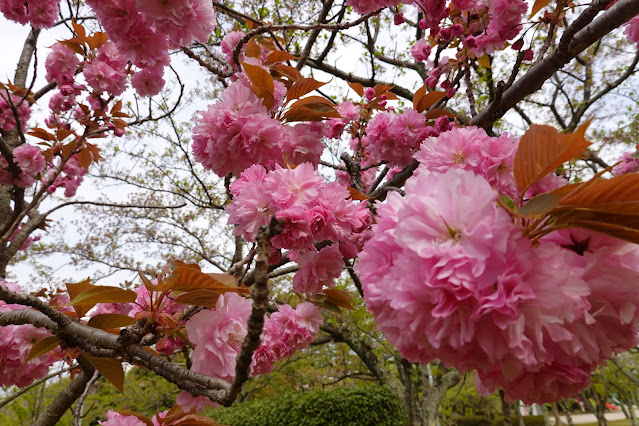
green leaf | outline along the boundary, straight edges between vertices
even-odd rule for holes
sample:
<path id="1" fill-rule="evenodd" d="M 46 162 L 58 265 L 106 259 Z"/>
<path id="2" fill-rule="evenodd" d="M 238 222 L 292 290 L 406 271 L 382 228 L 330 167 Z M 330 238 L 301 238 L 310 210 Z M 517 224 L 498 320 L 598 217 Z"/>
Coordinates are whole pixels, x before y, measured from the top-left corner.
<path id="1" fill-rule="evenodd" d="M 560 200 L 558 196 L 552 193 L 544 193 L 533 198 L 529 201 L 521 208 L 517 212 L 522 216 L 533 218 L 540 218 L 558 205 Z"/>

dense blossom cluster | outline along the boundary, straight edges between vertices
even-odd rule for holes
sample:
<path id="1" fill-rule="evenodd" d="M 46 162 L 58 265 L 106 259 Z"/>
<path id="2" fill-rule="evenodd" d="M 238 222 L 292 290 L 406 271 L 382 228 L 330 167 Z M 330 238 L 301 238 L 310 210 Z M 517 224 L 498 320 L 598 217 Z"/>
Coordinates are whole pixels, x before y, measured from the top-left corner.
<path id="1" fill-rule="evenodd" d="M 31 109 L 28 102 L 20 97 L 12 94 L 8 99 L 4 93 L 0 98 L 0 130 L 5 131 L 10 131 L 16 128 L 17 124 L 16 118 L 14 112 L 14 108 L 17 114 L 21 129 L 24 133 L 27 127 L 27 122 L 31 115 Z"/>
<path id="2" fill-rule="evenodd" d="M 0 386 L 10 386 L 15 385 L 22 387 L 30 385 L 34 380 L 44 377 L 48 372 L 50 366 L 57 360 L 56 356 L 51 353 L 44 354 L 27 362 L 27 357 L 34 343 L 51 335 L 49 331 L 26 324 L 24 325 L 11 325 L 0 327 Z M 20 305 L 10 304 L 0 301 L 0 313 L 28 308 Z M 8 282 L 0 281 L 0 285 L 13 292 L 21 292 L 20 287 L 16 284 Z"/>
<path id="3" fill-rule="evenodd" d="M 616 175 L 638 172 L 639 170 L 639 157 L 636 152 L 627 152 L 623 153 L 621 157 L 616 161 L 620 162 L 613 168 L 613 173 Z"/>
<path id="4" fill-rule="evenodd" d="M 300 270 L 294 279 L 294 290 L 303 293 L 318 293 L 323 285 L 330 286 L 333 278 L 338 276 L 343 264 L 342 257 L 353 258 L 361 247 L 361 240 L 356 236 L 366 230 L 371 222 L 370 214 L 364 203 L 351 201 L 350 194 L 345 187 L 336 182 L 326 183 L 310 163 L 303 163 L 293 169 L 278 166 L 267 172 L 261 165 L 255 165 L 245 170 L 240 177 L 230 185 L 233 201 L 227 208 L 230 224 L 236 225 L 235 232 L 249 240 L 254 240 L 259 227 L 268 224 L 272 217 L 284 221 L 284 231 L 272 239 L 273 248 L 294 250 L 289 256 L 300 264 Z M 318 254 L 313 242 L 331 241 L 332 246 L 323 248 Z"/>
<path id="5" fill-rule="evenodd" d="M 526 402 L 552 401 L 575 394 L 588 385 L 590 372 L 615 352 L 626 350 L 637 343 L 639 299 L 632 287 L 639 277 L 639 252 L 635 246 L 615 239 L 583 231 L 569 230 L 551 234 L 536 245 L 532 245 L 519 225 L 512 222 L 509 214 L 496 203 L 499 193 L 494 188 L 516 197 L 511 168 L 515 145 L 509 137 L 490 138 L 478 128 L 455 129 L 424 141 L 416 157 L 421 163 L 414 177 L 406 183 L 406 197 L 390 194 L 386 203 L 379 206 L 377 222 L 373 227 L 374 237 L 365 245 L 356 268 L 361 277 L 366 301 L 379 327 L 406 358 L 413 361 L 428 362 L 436 358 L 461 370 L 476 370 L 478 387 L 487 394 L 501 387 L 509 400 L 520 399 Z M 624 274 L 626 278 L 619 280 L 611 273 Z M 500 168 L 498 179 L 493 171 Z"/>
<path id="6" fill-rule="evenodd" d="M 313 304 L 306 302 L 297 305 L 295 309 L 288 305 L 281 305 L 278 311 L 265 320 L 264 329 L 261 336 L 261 344 L 253 355 L 252 374 L 257 375 L 266 374 L 270 372 L 277 361 L 290 357 L 297 351 L 306 347 L 313 341 L 315 334 L 319 331 L 319 327 L 323 320 L 320 310 Z"/>
<path id="7" fill-rule="evenodd" d="M 31 0 L 27 1 L 19 0 L 0 0 L 0 10 L 6 18 L 24 25 L 28 24 L 37 29 L 49 28 L 53 26 L 58 17 L 58 6 L 61 0 Z"/>
<path id="8" fill-rule="evenodd" d="M 46 162 L 41 152 L 40 148 L 29 144 L 22 144 L 14 149 L 12 153 L 14 163 L 19 167 L 20 171 L 16 177 L 9 169 L 8 163 L 4 157 L 0 158 L 0 183 L 7 185 L 15 185 L 22 188 L 27 188 L 34 184 L 36 180 L 36 176 L 42 172 L 46 166 Z"/>

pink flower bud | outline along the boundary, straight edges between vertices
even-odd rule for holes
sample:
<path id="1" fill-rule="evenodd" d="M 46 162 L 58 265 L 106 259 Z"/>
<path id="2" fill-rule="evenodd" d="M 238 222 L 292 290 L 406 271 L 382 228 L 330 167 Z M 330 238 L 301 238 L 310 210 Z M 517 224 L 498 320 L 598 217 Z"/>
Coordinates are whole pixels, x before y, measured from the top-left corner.
<path id="1" fill-rule="evenodd" d="M 418 24 L 420 29 L 425 30 L 428 28 L 429 28 L 427 21 L 424 17 L 423 19 L 420 20 Z"/>
<path id="2" fill-rule="evenodd" d="M 394 15 L 394 24 L 396 25 L 400 25 L 405 22 L 405 20 L 403 14 L 404 13 L 399 12 Z"/>
<path id="3" fill-rule="evenodd" d="M 446 95 L 448 98 L 452 98 L 455 94 L 456 93 L 456 89 L 452 87 L 450 87 L 450 88 L 446 90 Z"/>

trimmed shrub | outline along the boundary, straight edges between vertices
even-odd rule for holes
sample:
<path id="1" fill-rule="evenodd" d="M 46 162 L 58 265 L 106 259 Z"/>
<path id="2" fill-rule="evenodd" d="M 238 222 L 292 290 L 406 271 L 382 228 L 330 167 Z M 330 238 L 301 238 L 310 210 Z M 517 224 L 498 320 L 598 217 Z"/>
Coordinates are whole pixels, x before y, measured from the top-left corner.
<path id="1" fill-rule="evenodd" d="M 487 417 L 475 415 L 470 416 L 465 416 L 454 418 L 455 425 L 460 426 L 493 426 L 493 422 Z"/>
<path id="2" fill-rule="evenodd" d="M 540 415 L 536 416 L 522 416 L 525 426 L 544 426 L 544 420 L 543 416 Z M 498 416 L 491 425 L 495 426 L 503 426 L 504 422 L 504 416 Z M 517 426 L 518 422 L 516 417 L 514 414 L 511 418 L 511 425 Z"/>
<path id="3" fill-rule="evenodd" d="M 374 386 L 337 387 L 326 391 L 314 391 L 288 395 L 275 398 L 266 398 L 208 412 L 210 416 L 219 422 L 229 426 L 278 426 L 287 425 L 310 426 L 398 426 L 406 424 L 406 418 L 400 399 L 383 387 Z"/>

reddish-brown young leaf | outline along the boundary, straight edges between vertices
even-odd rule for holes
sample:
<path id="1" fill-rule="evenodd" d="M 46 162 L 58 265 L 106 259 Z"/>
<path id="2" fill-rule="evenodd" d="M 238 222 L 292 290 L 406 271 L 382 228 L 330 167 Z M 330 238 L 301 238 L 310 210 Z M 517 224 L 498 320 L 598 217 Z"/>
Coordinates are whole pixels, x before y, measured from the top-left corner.
<path id="1" fill-rule="evenodd" d="M 520 193 L 524 194 L 530 186 L 553 171 L 565 162 L 570 160 L 585 150 L 591 143 L 585 140 L 584 135 L 590 121 L 581 126 L 572 134 L 560 134 L 555 128 L 545 125 L 532 125 L 521 139 L 515 156 L 513 168 L 515 180 Z"/>
<path id="2" fill-rule="evenodd" d="M 635 244 L 639 244 L 639 216 L 633 215 L 627 215 L 594 211 L 585 211 L 573 210 L 561 212 L 551 216 L 549 220 L 549 226 L 556 228 L 567 228 L 578 227 L 609 235 Z"/>
<path id="3" fill-rule="evenodd" d="M 48 336 L 34 344 L 29 352 L 29 353 L 25 362 L 27 362 L 56 348 L 59 344 L 58 338 L 55 336 Z"/>
<path id="4" fill-rule="evenodd" d="M 382 96 L 386 97 L 387 100 L 399 100 L 398 96 L 393 93 L 394 92 L 387 91 L 382 94 Z"/>
<path id="5" fill-rule="evenodd" d="M 297 99 L 323 86 L 328 83 L 320 82 L 312 78 L 304 78 L 296 82 L 288 92 L 286 98 L 287 102 L 291 100 Z"/>
<path id="6" fill-rule="evenodd" d="M 177 267 L 181 267 L 193 269 L 200 271 L 201 271 L 201 267 L 196 263 L 186 263 L 178 260 L 174 260 L 170 263 Z"/>
<path id="7" fill-rule="evenodd" d="M 90 356 L 85 354 L 84 356 L 96 369 L 104 377 L 118 389 L 122 393 L 124 394 L 124 379 L 125 377 L 123 368 L 121 362 L 114 358 L 101 358 Z"/>
<path id="8" fill-rule="evenodd" d="M 376 84 L 373 88 L 377 97 L 388 91 L 392 90 L 395 86 L 391 85 L 380 84 Z"/>
<path id="9" fill-rule="evenodd" d="M 78 162 L 79 166 L 87 170 L 91 164 L 93 160 L 93 158 L 90 151 L 87 148 L 80 150 L 77 155 Z"/>
<path id="10" fill-rule="evenodd" d="M 233 287 L 238 287 L 239 285 L 237 279 L 232 275 L 220 273 L 207 273 L 207 275 L 213 278 L 226 285 Z"/>
<path id="11" fill-rule="evenodd" d="M 135 302 L 137 295 L 134 291 L 124 289 L 119 287 L 105 286 L 93 286 L 93 287 L 81 293 L 70 302 L 74 305 L 78 304 L 81 305 L 94 305 L 98 303 L 130 303 Z"/>
<path id="12" fill-rule="evenodd" d="M 295 82 L 303 78 L 302 74 L 296 68 L 289 66 L 285 64 L 277 64 L 273 66 L 272 65 L 271 69 L 276 71 L 283 75 L 288 77 L 291 80 Z"/>
<path id="13" fill-rule="evenodd" d="M 66 283 L 67 291 L 71 300 L 75 299 L 78 296 L 84 292 L 96 287 L 90 283 L 90 278 L 83 281 L 78 283 Z M 72 304 L 75 311 L 76 311 L 78 318 L 83 317 L 95 304 L 86 303 L 82 304 L 76 304 Z"/>
<path id="14" fill-rule="evenodd" d="M 65 139 L 70 135 L 74 134 L 76 133 L 72 130 L 62 127 L 56 129 L 56 134 L 55 138 L 59 141 L 63 141 Z"/>
<path id="15" fill-rule="evenodd" d="M 592 183 L 588 182 L 582 185 L 577 191 L 573 191 L 568 195 L 563 198 L 555 210 L 557 211 L 568 210 L 583 210 L 596 211 L 629 215 L 639 215 L 639 174 L 632 173 L 618 176 L 611 179 L 598 179 Z"/>
<path id="16" fill-rule="evenodd" d="M 108 37 L 106 33 L 102 32 L 97 32 L 92 35 L 86 38 L 86 42 L 91 49 L 94 50 L 98 49 L 104 45 L 108 40 Z"/>
<path id="17" fill-rule="evenodd" d="M 420 113 L 428 109 L 437 102 L 442 99 L 446 96 L 445 92 L 431 91 L 426 94 L 420 98 L 415 109 Z"/>
<path id="18" fill-rule="evenodd" d="M 264 89 L 272 95 L 273 95 L 274 91 L 274 84 L 273 79 L 269 73 L 262 67 L 245 63 L 242 63 L 242 67 L 249 78 L 252 84 L 258 88 Z"/>
<path id="19" fill-rule="evenodd" d="M 364 94 L 364 89 L 363 85 L 359 83 L 355 83 L 347 82 L 347 83 L 352 90 L 354 90 L 361 98 Z"/>
<path id="20" fill-rule="evenodd" d="M 246 43 L 245 57 L 251 57 L 255 58 L 260 57 L 262 52 L 261 48 L 257 43 L 254 38 L 251 38 L 248 43 Z"/>
<path id="21" fill-rule="evenodd" d="M 84 50 L 82 47 L 82 45 L 77 42 L 77 38 L 71 38 L 73 39 L 59 41 L 59 43 L 69 48 L 75 53 L 80 55 L 84 55 Z"/>
<path id="22" fill-rule="evenodd" d="M 417 90 L 414 94 L 413 99 L 413 109 L 418 110 L 418 104 L 421 98 L 422 98 L 426 95 L 427 91 L 426 85 L 425 84 Z"/>
<path id="23" fill-rule="evenodd" d="M 350 310 L 355 310 L 352 304 L 353 300 L 349 293 L 343 290 L 335 289 L 327 289 L 322 292 L 327 296 L 325 302 L 331 303 L 337 306 Z"/>
<path id="24" fill-rule="evenodd" d="M 274 105 L 275 99 L 273 93 L 267 89 L 262 87 L 258 87 L 254 85 L 251 85 L 250 88 L 255 93 L 257 97 L 262 99 L 262 102 L 267 109 L 269 109 Z"/>
<path id="25" fill-rule="evenodd" d="M 320 121 L 328 117 L 339 118 L 341 117 L 332 105 L 321 102 L 311 102 L 298 106 L 297 103 L 293 104 L 289 110 L 284 115 L 283 119 L 288 122 L 301 121 Z"/>
<path id="26" fill-rule="evenodd" d="M 72 26 L 74 30 L 77 35 L 78 39 L 83 43 L 86 38 L 86 31 L 84 27 L 80 24 L 76 23 L 73 19 L 72 21 Z"/>
<path id="27" fill-rule="evenodd" d="M 132 325 L 137 321 L 135 319 L 126 315 L 118 314 L 98 314 L 91 317 L 88 322 L 89 326 L 101 329 L 115 329 Z"/>
<path id="28" fill-rule="evenodd" d="M 532 7 L 531 13 L 529 19 L 531 19 L 542 9 L 549 4 L 551 0 L 536 0 Z"/>
<path id="29" fill-rule="evenodd" d="M 356 189 L 352 187 L 348 187 L 351 197 L 351 199 L 359 201 L 372 199 L 372 197 L 370 197 L 362 193 Z"/>
<path id="30" fill-rule="evenodd" d="M 272 52 L 267 56 L 266 61 L 267 64 L 272 64 L 290 60 L 295 60 L 299 59 L 299 58 L 285 51 L 278 50 L 273 52 Z"/>
<path id="31" fill-rule="evenodd" d="M 425 117 L 428 120 L 432 119 L 436 119 L 442 116 L 446 116 L 450 118 L 456 118 L 460 116 L 447 109 L 443 108 L 434 108 L 426 112 Z"/>
<path id="32" fill-rule="evenodd" d="M 56 140 L 55 136 L 50 133 L 44 129 L 40 128 L 32 128 L 31 131 L 27 132 L 27 135 L 33 136 L 47 141 L 51 141 Z"/>
<path id="33" fill-rule="evenodd" d="M 221 292 L 217 290 L 193 290 L 181 294 L 174 298 L 177 303 L 193 305 L 198 306 L 203 306 L 209 308 L 215 308 L 216 304 Z"/>
<path id="34" fill-rule="evenodd" d="M 178 268 L 174 270 L 172 275 L 178 277 L 172 287 L 172 290 L 177 291 L 213 290 L 219 293 L 230 292 L 228 291 L 245 294 L 249 294 L 248 288 L 242 287 L 231 287 L 221 282 L 208 274 L 189 268 Z"/>

